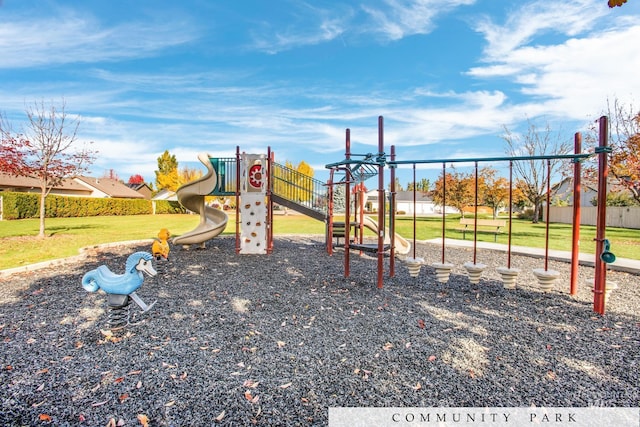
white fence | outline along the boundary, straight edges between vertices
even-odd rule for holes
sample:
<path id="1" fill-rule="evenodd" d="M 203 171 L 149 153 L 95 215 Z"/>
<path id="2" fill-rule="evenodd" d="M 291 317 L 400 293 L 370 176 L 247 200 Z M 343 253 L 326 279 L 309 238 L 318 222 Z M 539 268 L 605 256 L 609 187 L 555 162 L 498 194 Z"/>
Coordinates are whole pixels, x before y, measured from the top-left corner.
<path id="1" fill-rule="evenodd" d="M 607 206 L 607 212 L 606 225 L 609 227 L 640 229 L 640 207 L 611 207 Z M 563 223 L 567 223 L 571 224 L 573 221 L 573 207 L 561 207 L 551 206 L 549 214 L 549 218 L 550 222 Z M 581 225 L 596 225 L 597 211 L 597 207 L 592 206 L 581 208 Z"/>

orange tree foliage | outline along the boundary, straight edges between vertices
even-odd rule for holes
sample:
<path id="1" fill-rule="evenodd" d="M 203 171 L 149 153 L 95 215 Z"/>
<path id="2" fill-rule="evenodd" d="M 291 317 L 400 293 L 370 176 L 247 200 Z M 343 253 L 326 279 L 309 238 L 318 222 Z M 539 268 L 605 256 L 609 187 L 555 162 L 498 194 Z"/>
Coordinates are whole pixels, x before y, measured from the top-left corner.
<path id="1" fill-rule="evenodd" d="M 496 218 L 499 208 L 508 205 L 509 197 L 509 183 L 507 179 L 503 177 L 499 177 L 496 170 L 490 167 L 485 167 L 479 171 L 479 190 L 482 196 L 481 203 L 492 208 L 494 220 Z"/>
<path id="2" fill-rule="evenodd" d="M 435 189 L 432 196 L 435 203 L 443 207 L 444 210 L 446 206 L 451 206 L 457 209 L 464 218 L 464 208 L 468 206 L 473 206 L 475 201 L 475 179 L 473 175 L 455 171 L 441 176 L 435 184 Z"/>
<path id="3" fill-rule="evenodd" d="M 608 0 L 608 6 L 611 8 L 618 6 L 619 7 L 623 5 L 623 4 L 627 2 L 627 0 Z"/>

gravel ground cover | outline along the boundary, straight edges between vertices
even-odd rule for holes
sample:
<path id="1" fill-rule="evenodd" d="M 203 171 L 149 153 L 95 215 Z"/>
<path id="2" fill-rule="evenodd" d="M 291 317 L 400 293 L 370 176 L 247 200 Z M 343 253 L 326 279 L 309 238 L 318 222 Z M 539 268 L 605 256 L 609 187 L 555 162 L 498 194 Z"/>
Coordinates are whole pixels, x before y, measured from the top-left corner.
<path id="1" fill-rule="evenodd" d="M 375 259 L 353 255 L 350 278 L 343 278 L 343 252 L 327 256 L 321 237 L 278 237 L 272 255 L 235 255 L 233 238 L 221 238 L 208 242 L 205 250 L 173 247 L 169 261 L 158 263 L 159 276 L 147 279 L 137 293 L 148 303 L 158 301 L 147 314 L 132 305 L 133 325 L 108 333 L 106 295 L 86 292 L 80 284 L 83 273 L 104 263 L 119 274 L 129 253 L 149 247 L 114 247 L 82 261 L 0 278 L 0 425 L 85 425 L 89 426 L 132 425 L 171 426 L 242 425 L 327 425 L 329 407 L 346 406 L 452 407 L 473 406 L 639 406 L 640 318 L 640 276 L 610 271 L 607 278 L 620 286 L 609 298 L 605 317 L 593 313 L 589 281 L 594 268 L 580 267 L 580 292 L 575 298 L 568 294 L 569 263 L 550 262 L 550 267 L 563 273 L 554 291 L 541 293 L 530 270 L 544 266 L 541 259 L 514 255 L 513 266 L 522 269 L 517 290 L 504 290 L 495 269 L 506 264 L 505 253 L 478 250 L 477 260 L 489 266 L 479 284 L 470 284 L 462 264 L 473 259 L 470 249 L 447 249 L 447 261 L 457 264 L 448 283 L 436 283 L 433 269 L 425 265 L 419 277 L 411 278 L 402 262 L 397 262 L 395 278 L 386 278 L 384 289 L 376 289 Z M 429 263 L 439 261 L 440 247 L 420 243 L 416 252 Z"/>

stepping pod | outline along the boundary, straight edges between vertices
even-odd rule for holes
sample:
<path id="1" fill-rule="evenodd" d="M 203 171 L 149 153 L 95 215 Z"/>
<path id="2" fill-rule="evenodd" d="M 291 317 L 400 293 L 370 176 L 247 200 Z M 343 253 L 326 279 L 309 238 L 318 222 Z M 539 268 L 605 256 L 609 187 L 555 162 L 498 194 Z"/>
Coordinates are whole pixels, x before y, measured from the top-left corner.
<path id="1" fill-rule="evenodd" d="M 614 290 L 618 289 L 618 285 L 617 282 L 607 282 L 605 288 L 605 305 L 609 300 L 610 296 L 613 290 Z"/>
<path id="2" fill-rule="evenodd" d="M 618 285 L 617 282 L 609 281 L 606 282 L 604 297 L 605 304 L 607 304 L 611 295 L 612 291 L 618 289 Z M 587 283 L 587 285 L 592 287 L 592 292 L 595 290 L 593 289 L 595 278 L 591 278 Z"/>
<path id="3" fill-rule="evenodd" d="M 519 269 L 513 268 L 501 267 L 496 270 L 501 276 L 503 281 L 503 285 L 505 289 L 516 289 L 517 285 L 516 284 L 517 277 L 520 271 Z"/>
<path id="4" fill-rule="evenodd" d="M 451 271 L 453 267 L 453 264 L 447 263 L 433 263 L 432 266 L 436 271 L 436 280 L 441 283 L 447 283 L 449 279 Z"/>
<path id="5" fill-rule="evenodd" d="M 405 261 L 411 277 L 416 277 L 420 274 L 421 267 L 424 263 L 424 259 L 422 258 L 407 258 Z"/>
<path id="6" fill-rule="evenodd" d="M 560 273 L 558 271 L 552 270 L 538 269 L 534 269 L 533 273 L 536 277 L 538 281 L 540 288 L 543 292 L 547 292 L 553 289 L 555 281 L 559 277 Z"/>
<path id="7" fill-rule="evenodd" d="M 463 265 L 468 272 L 469 278 L 470 283 L 475 284 L 479 283 L 482 273 L 487 266 L 483 264 L 476 264 L 468 262 Z"/>

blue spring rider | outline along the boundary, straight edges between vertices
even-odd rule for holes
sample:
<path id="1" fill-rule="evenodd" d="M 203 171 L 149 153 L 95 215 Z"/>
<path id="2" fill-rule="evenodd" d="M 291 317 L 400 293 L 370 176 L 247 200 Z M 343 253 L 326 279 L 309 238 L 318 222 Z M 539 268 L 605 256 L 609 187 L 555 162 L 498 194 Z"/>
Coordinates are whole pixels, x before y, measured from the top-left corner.
<path id="1" fill-rule="evenodd" d="M 110 313 L 110 327 L 120 327 L 129 322 L 129 299 L 131 299 L 145 312 L 151 309 L 155 302 L 148 306 L 135 292 L 143 283 L 146 274 L 152 277 L 158 275 L 152 264 L 153 256 L 147 252 L 134 252 L 126 261 L 124 274 L 118 274 L 111 271 L 107 266 L 103 265 L 86 273 L 82 279 L 82 287 L 89 292 L 95 292 L 101 289 L 107 294 Z"/>

